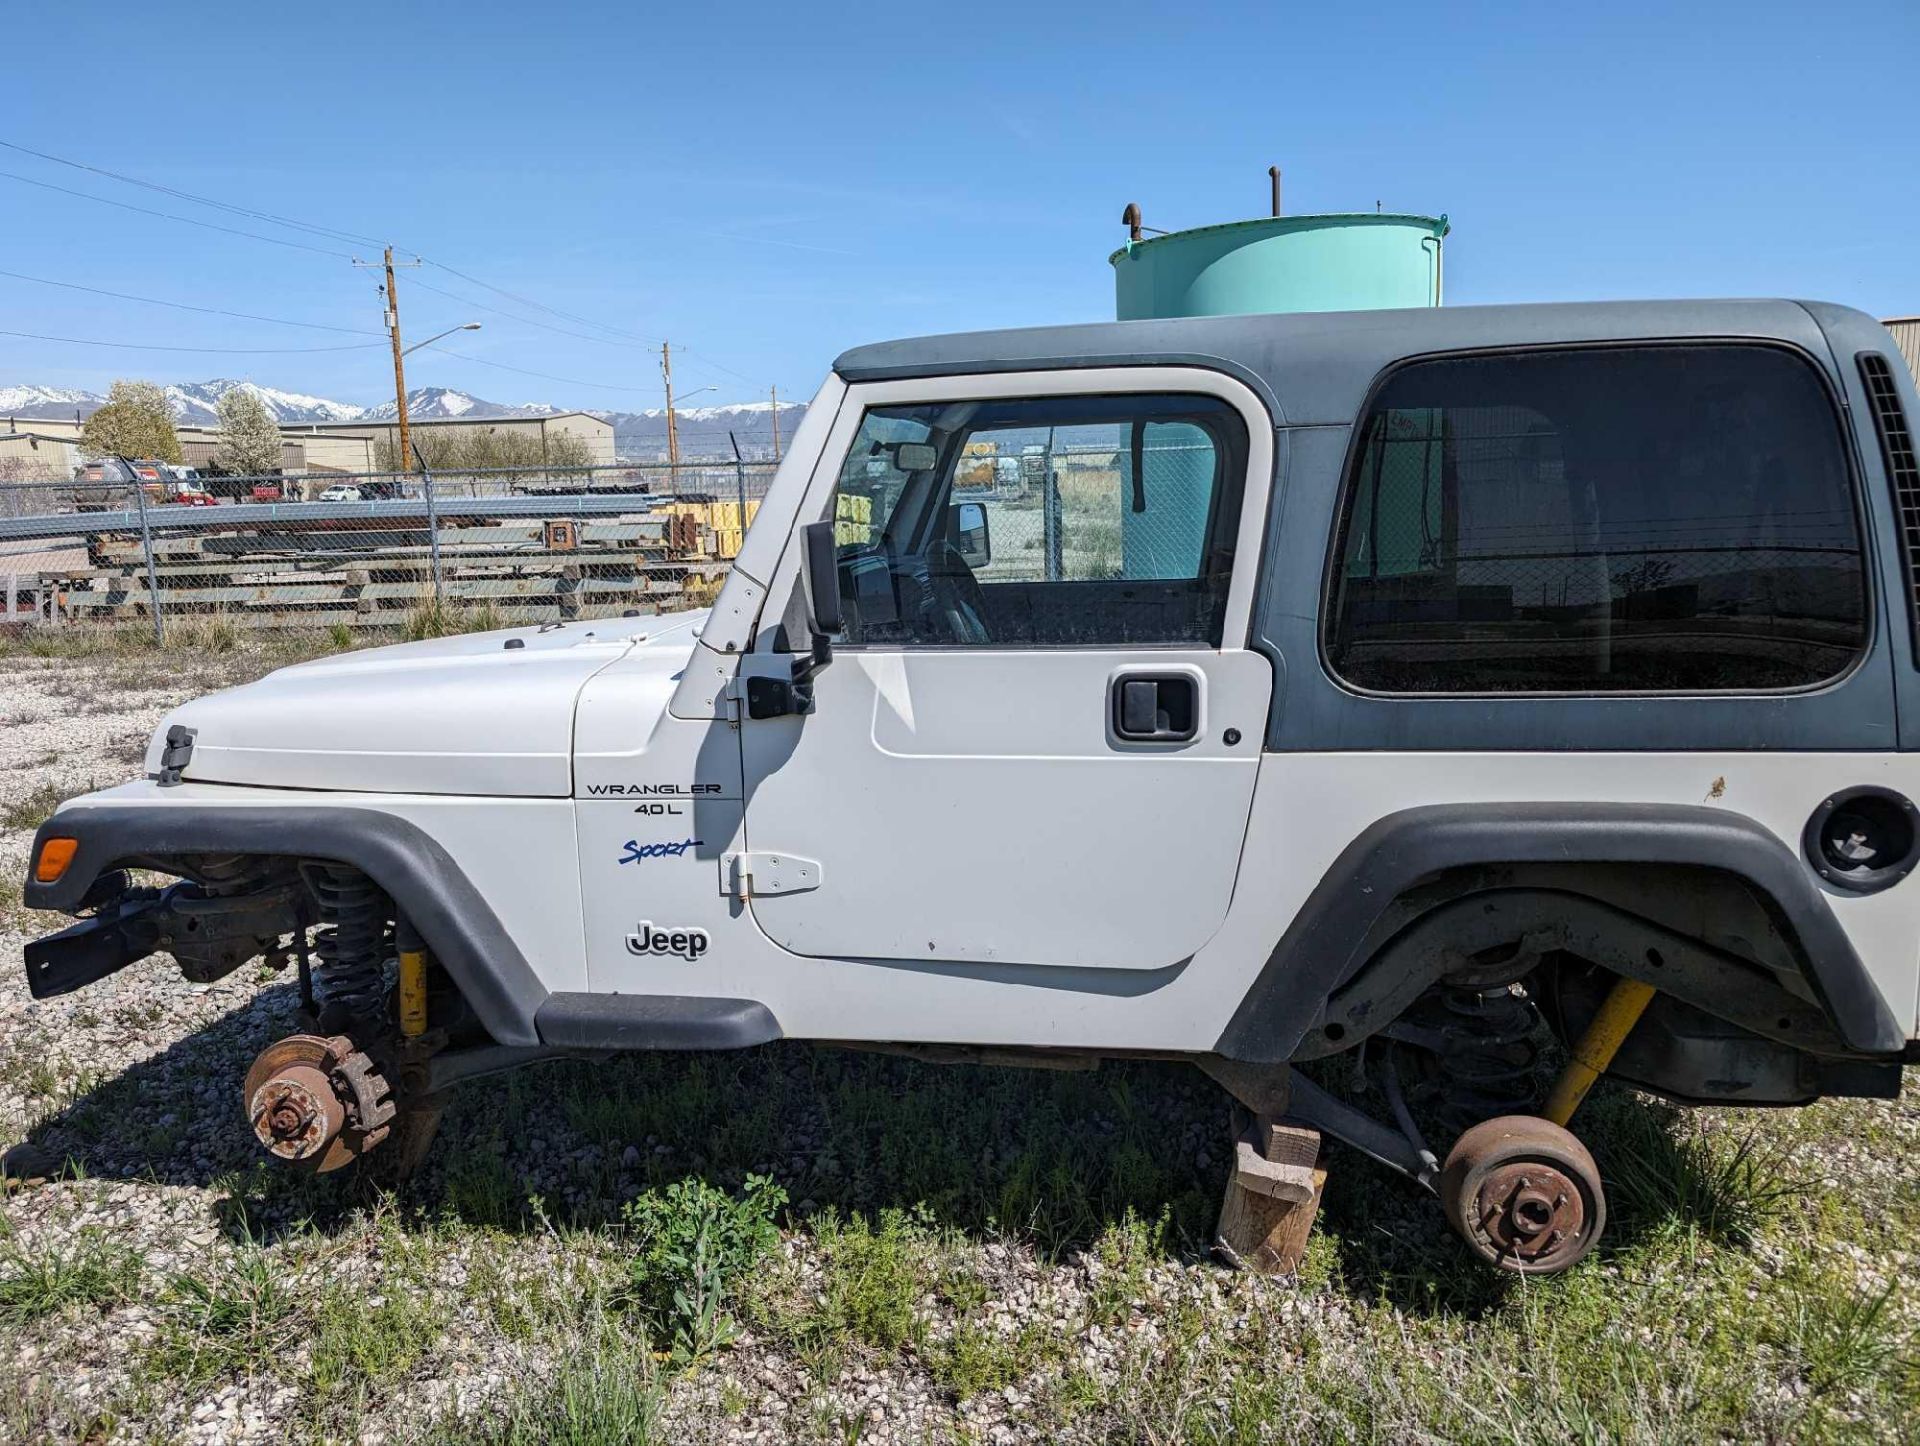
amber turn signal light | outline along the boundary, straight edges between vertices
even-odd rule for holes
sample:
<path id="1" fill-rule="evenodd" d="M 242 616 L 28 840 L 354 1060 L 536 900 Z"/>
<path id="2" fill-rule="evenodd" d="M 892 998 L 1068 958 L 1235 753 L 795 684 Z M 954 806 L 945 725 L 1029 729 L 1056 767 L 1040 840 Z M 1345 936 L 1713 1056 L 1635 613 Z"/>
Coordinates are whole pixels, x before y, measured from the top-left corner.
<path id="1" fill-rule="evenodd" d="M 42 884 L 53 884 L 63 876 L 77 852 L 78 842 L 75 838 L 51 837 L 44 841 L 39 850 L 34 871 L 35 881 Z"/>

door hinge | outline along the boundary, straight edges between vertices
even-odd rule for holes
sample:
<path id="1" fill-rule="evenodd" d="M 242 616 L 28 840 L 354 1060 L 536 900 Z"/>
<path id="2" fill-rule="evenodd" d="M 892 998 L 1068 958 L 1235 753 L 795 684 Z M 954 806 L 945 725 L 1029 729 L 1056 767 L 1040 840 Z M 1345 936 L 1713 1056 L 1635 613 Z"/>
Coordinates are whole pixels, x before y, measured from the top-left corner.
<path id="1" fill-rule="evenodd" d="M 720 860 L 721 893 L 743 900 L 752 897 L 802 892 L 819 887 L 823 870 L 817 861 L 792 855 L 761 852 L 724 853 Z"/>
<path id="2" fill-rule="evenodd" d="M 726 684 L 725 696 L 732 705 L 736 724 L 744 718 L 761 720 L 813 712 L 813 692 L 810 682 L 794 678 L 750 674 L 736 677 Z"/>

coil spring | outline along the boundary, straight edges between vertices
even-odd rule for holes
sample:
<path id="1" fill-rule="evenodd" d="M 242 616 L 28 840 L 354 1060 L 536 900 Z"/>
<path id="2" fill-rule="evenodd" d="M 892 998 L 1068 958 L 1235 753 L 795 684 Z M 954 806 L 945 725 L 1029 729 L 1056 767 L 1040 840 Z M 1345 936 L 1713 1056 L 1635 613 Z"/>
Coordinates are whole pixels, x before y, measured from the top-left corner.
<path id="1" fill-rule="evenodd" d="M 330 1028 L 344 1027 L 347 1020 L 379 1018 L 383 1005 L 386 920 L 389 904 L 383 892 L 357 869 L 333 865 L 309 865 L 305 871 L 307 882 L 315 897 L 321 926 L 314 945 L 318 959 L 314 972 L 315 999 L 323 1022 Z"/>
<path id="2" fill-rule="evenodd" d="M 1534 1002 L 1516 984 L 1482 988 L 1443 983 L 1428 993 L 1420 1013 L 1439 1066 L 1435 1092 L 1441 1108 L 1454 1119 L 1472 1123 L 1499 1115 L 1530 1111 L 1535 1097 L 1534 1071 L 1539 1052 L 1533 1037 L 1539 1016 Z"/>

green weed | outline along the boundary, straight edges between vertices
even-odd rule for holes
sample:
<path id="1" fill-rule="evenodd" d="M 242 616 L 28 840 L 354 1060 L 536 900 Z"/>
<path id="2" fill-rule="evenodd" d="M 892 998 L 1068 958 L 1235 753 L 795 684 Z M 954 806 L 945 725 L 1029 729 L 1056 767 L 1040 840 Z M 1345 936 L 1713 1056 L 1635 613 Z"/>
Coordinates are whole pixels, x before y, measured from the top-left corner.
<path id="1" fill-rule="evenodd" d="M 929 1286 L 932 1273 L 929 1262 L 931 1234 L 925 1219 L 892 1208 L 881 1211 L 877 1228 L 859 1214 L 843 1221 L 831 1211 L 810 1222 L 822 1259 L 824 1298 L 807 1319 L 802 1334 L 842 1335 L 889 1354 L 923 1334 L 915 1308 Z"/>
<path id="2" fill-rule="evenodd" d="M 1094 1245 L 1090 1272 L 1092 1280 L 1088 1303 L 1089 1320 L 1106 1327 L 1121 1324 L 1132 1312 L 1134 1303 L 1144 1296 L 1147 1286 L 1147 1268 L 1153 1261 L 1165 1258 L 1169 1218 L 1165 1211 L 1149 1226 L 1129 1206 L 1121 1221 L 1104 1232 Z"/>
<path id="3" fill-rule="evenodd" d="M 687 1178 L 634 1199 L 623 1210 L 624 1224 L 635 1240 L 635 1252 L 629 1266 L 628 1297 L 658 1338 L 669 1343 L 675 1359 L 694 1363 L 731 1343 L 738 1330 L 725 1306 L 736 1281 L 778 1247 L 775 1213 L 786 1204 L 785 1191 L 766 1177 L 748 1175 L 738 1199 L 699 1178 Z"/>
<path id="4" fill-rule="evenodd" d="M 406 1374 L 421 1358 L 439 1336 L 442 1318 L 425 1300 L 390 1281 L 376 1302 L 348 1289 L 330 1289 L 315 1306 L 311 1330 L 310 1377 L 314 1386 L 324 1393 L 353 1382 L 385 1383 Z"/>

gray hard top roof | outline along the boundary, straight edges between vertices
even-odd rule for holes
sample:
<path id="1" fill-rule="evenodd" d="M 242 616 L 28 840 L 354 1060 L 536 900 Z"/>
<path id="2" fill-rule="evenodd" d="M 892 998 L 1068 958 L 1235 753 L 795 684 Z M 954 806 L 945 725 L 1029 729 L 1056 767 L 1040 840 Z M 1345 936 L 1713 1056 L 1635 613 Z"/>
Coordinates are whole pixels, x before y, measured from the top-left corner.
<path id="1" fill-rule="evenodd" d="M 1890 338 L 1872 317 L 1846 307 L 1776 299 L 1559 303 L 1141 320 L 961 333 L 876 343 L 848 350 L 835 362 L 835 371 L 851 382 L 1012 370 L 1047 370 L 1078 366 L 1192 364 L 1227 371 L 1254 386 L 1281 425 L 1345 423 L 1353 419 L 1371 383 L 1383 368 L 1405 357 L 1442 351 L 1555 343 L 1709 337 L 1778 340 L 1798 345 L 1834 370 L 1826 333 L 1845 332 L 1845 347 L 1889 344 Z"/>

